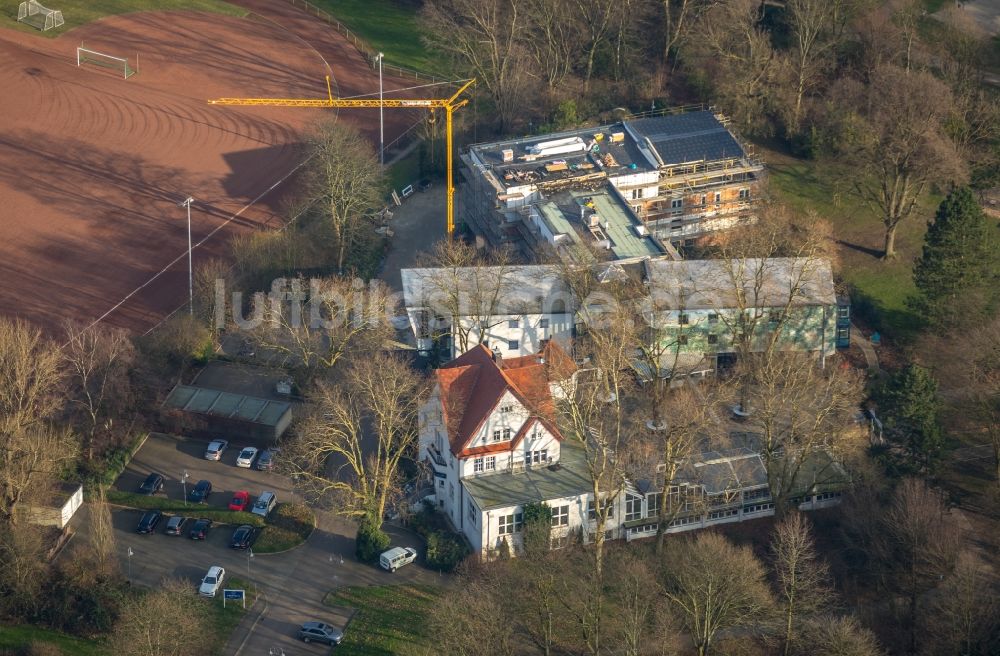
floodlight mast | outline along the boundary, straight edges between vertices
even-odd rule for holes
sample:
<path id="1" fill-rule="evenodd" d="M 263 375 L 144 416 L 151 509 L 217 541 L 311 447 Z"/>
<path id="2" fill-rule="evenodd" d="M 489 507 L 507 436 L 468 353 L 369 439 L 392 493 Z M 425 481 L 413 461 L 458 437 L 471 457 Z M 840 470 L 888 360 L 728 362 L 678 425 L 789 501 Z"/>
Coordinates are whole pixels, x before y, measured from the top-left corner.
<path id="1" fill-rule="evenodd" d="M 454 232 L 454 199 L 453 158 L 453 112 L 469 104 L 469 98 L 458 99 L 461 95 L 477 82 L 475 78 L 464 80 L 462 86 L 447 99 L 373 99 L 367 98 L 347 99 L 333 98 L 329 75 L 326 79 L 328 99 L 263 98 L 221 98 L 207 101 L 211 104 L 246 106 L 309 107 L 316 108 L 414 108 L 419 108 L 431 110 L 444 109 L 446 114 L 447 166 L 447 208 L 446 212 L 447 234 L 450 239 Z"/>
<path id="2" fill-rule="evenodd" d="M 185 200 L 178 204 L 179 207 L 187 207 L 188 249 L 189 275 L 189 314 L 193 317 L 193 275 L 192 252 L 191 214 L 191 205 L 194 201 L 194 197 L 188 196 Z"/>

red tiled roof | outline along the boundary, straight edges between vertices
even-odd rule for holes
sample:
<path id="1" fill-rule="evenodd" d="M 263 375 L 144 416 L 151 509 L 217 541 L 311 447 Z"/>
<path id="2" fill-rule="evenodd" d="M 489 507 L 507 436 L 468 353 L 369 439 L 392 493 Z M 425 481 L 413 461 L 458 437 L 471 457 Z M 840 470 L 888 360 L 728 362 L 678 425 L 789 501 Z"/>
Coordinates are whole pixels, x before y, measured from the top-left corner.
<path id="1" fill-rule="evenodd" d="M 538 356 L 526 356 L 497 362 L 492 352 L 485 346 L 479 345 L 437 370 L 444 422 L 448 431 L 450 447 L 454 455 L 461 456 L 500 452 L 512 449 L 522 438 L 527 426 L 533 422 L 529 420 L 513 441 L 487 445 L 468 449 L 469 442 L 476 436 L 508 389 L 533 415 L 546 419 L 545 425 L 557 439 L 562 439 L 553 423 L 554 407 L 549 387 L 546 367 L 538 361 Z"/>

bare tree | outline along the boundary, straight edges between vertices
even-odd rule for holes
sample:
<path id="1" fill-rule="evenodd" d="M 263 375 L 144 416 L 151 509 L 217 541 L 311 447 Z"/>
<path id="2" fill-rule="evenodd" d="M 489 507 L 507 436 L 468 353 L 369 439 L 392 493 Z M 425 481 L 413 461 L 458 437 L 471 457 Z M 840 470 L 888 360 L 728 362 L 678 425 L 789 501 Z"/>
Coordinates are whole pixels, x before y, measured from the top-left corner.
<path id="1" fill-rule="evenodd" d="M 113 421 L 127 408 L 131 398 L 130 372 L 135 361 L 135 352 L 130 336 L 126 331 L 99 325 L 86 329 L 72 322 L 65 322 L 67 342 L 62 352 L 68 372 L 68 400 L 82 420 L 75 423 L 82 424 L 83 450 L 87 460 L 93 460 L 100 433 L 111 431 Z"/>
<path id="2" fill-rule="evenodd" d="M 676 639 L 672 617 L 661 602 L 663 593 L 656 579 L 655 572 L 650 566 L 649 552 L 637 546 L 627 545 L 615 552 L 615 557 L 609 561 L 608 581 L 610 614 L 609 629 L 615 644 L 611 651 L 629 656 L 642 656 L 649 653 L 648 645 L 660 645 L 667 650 Z"/>
<path id="3" fill-rule="evenodd" d="M 687 40 L 687 49 L 694 68 L 715 88 L 715 95 L 721 107 L 741 125 L 749 129 L 761 128 L 761 119 L 768 101 L 768 91 L 776 62 L 769 33 L 760 26 L 760 3 L 756 0 L 722 0 L 703 13 L 694 30 L 700 38 Z"/>
<path id="4" fill-rule="evenodd" d="M 952 95 L 948 87 L 928 72 L 907 71 L 892 65 L 882 65 L 873 71 L 871 81 L 852 99 L 855 110 L 862 119 L 862 132 L 853 156 L 858 175 L 855 186 L 860 195 L 879 213 L 885 229 L 883 254 L 885 259 L 895 258 L 895 236 L 898 225 L 912 215 L 917 202 L 927 185 L 933 182 L 961 182 L 966 176 L 965 167 L 944 129 L 944 124 L 952 109 Z"/>
<path id="5" fill-rule="evenodd" d="M 575 31 L 575 21 L 572 11 L 571 0 L 528 0 L 525 7 L 530 23 L 530 31 L 536 37 L 527 40 L 526 46 L 530 52 L 535 66 L 550 92 L 556 89 L 572 72 L 576 54 L 574 39 Z"/>
<path id="6" fill-rule="evenodd" d="M 337 273 L 344 274 L 345 255 L 354 243 L 361 231 L 374 228 L 370 213 L 382 204 L 384 180 L 381 167 L 371 145 L 356 128 L 333 119 L 318 122 L 305 140 L 310 158 L 302 178 L 306 196 L 320 206 L 330 223 L 337 245 Z"/>
<path id="7" fill-rule="evenodd" d="M 491 567 L 473 571 L 466 570 L 460 573 L 462 584 L 442 595 L 432 612 L 429 622 L 435 637 L 435 646 L 427 655 L 444 653 L 458 656 L 512 656 L 518 652 L 513 627 L 519 614 L 513 604 L 507 603 L 513 592 L 506 578 L 506 563 L 496 563 Z"/>
<path id="8" fill-rule="evenodd" d="M 487 90 L 497 110 L 502 132 L 512 125 L 525 98 L 529 56 L 524 43 L 523 24 L 529 17 L 528 0 L 433 0 L 425 4 L 420 15 L 427 41 L 435 48 L 451 56 Z"/>
<path id="9" fill-rule="evenodd" d="M 47 565 L 45 535 L 37 526 L 26 524 L 12 525 L 4 522 L 0 531 L 0 608 L 7 616 L 27 619 L 32 617 L 42 602 L 42 591 L 47 579 Z"/>
<path id="10" fill-rule="evenodd" d="M 206 602 L 198 596 L 190 582 L 169 578 L 158 587 L 140 595 L 127 598 L 123 604 L 118 622 L 109 640 L 115 652 L 129 656 L 197 656 L 203 653 L 205 648 L 205 636 L 212 632 L 202 606 Z"/>
<path id="11" fill-rule="evenodd" d="M 507 249 L 497 249 L 486 255 L 481 254 L 473 247 L 458 240 L 446 240 L 438 243 L 423 264 L 430 270 L 423 281 L 421 302 L 433 316 L 427 320 L 432 321 L 438 316 L 445 318 L 454 341 L 455 353 L 464 353 L 488 338 L 491 329 L 507 319 L 506 314 L 517 314 L 516 287 L 512 276 L 513 272 L 512 254 Z M 435 339 L 443 336 L 435 333 Z"/>
<path id="12" fill-rule="evenodd" d="M 617 13 L 624 9 L 624 3 L 620 0 L 575 0 L 575 6 L 574 13 L 578 20 L 577 28 L 583 36 L 581 49 L 583 53 L 584 63 L 584 91 L 588 89 L 593 74 L 595 58 L 600 48 L 605 44 L 616 21 Z"/>
<path id="13" fill-rule="evenodd" d="M 287 451 L 284 459 L 297 483 L 311 499 L 321 502 L 336 501 L 336 511 L 343 516 L 368 519 L 379 527 L 387 509 L 400 493 L 399 461 L 413 451 L 418 439 L 418 408 L 424 393 L 424 382 L 401 358 L 383 353 L 352 361 L 341 384 L 320 383 L 311 400 L 315 409 L 285 444 Z"/>
<path id="14" fill-rule="evenodd" d="M 766 584 L 764 567 L 748 547 L 736 547 L 717 533 L 701 532 L 692 539 L 673 541 L 661 571 L 665 593 L 698 651 L 699 656 L 707 656 L 718 633 L 724 629 L 751 628 L 769 609 L 774 603 Z"/>
<path id="15" fill-rule="evenodd" d="M 89 516 L 90 541 L 98 567 L 104 572 L 117 571 L 116 540 L 111 511 L 106 499 L 105 488 L 98 484 L 91 494 L 91 499 L 88 504 Z"/>
<path id="16" fill-rule="evenodd" d="M 881 510 L 882 515 L 870 546 L 883 584 L 890 590 L 906 598 L 908 605 L 907 626 L 909 638 L 908 653 L 917 654 L 917 623 L 920 599 L 923 594 L 938 585 L 943 576 L 951 572 L 956 560 L 961 533 L 955 520 L 946 507 L 940 493 L 930 488 L 926 482 L 914 479 L 904 479 L 894 492 L 887 508 Z"/>
<path id="17" fill-rule="evenodd" d="M 832 594 L 828 567 L 820 559 L 807 520 L 798 512 L 789 515 L 777 525 L 771 544 L 771 556 L 778 586 L 778 603 L 783 616 L 783 655 L 788 656 L 794 652 L 793 648 L 797 640 L 798 625 L 803 617 L 808 617 L 828 605 Z"/>
<path id="18" fill-rule="evenodd" d="M 275 280 L 269 297 L 260 294 L 254 299 L 261 319 L 257 327 L 250 329 L 250 337 L 265 350 L 285 355 L 292 366 L 302 367 L 310 380 L 321 372 L 333 369 L 348 352 L 365 353 L 381 349 L 385 341 L 394 335 L 388 318 L 393 310 L 393 295 L 383 283 L 372 279 L 366 288 L 360 281 L 339 277 L 309 280 L 308 289 L 301 279 Z"/>
<path id="19" fill-rule="evenodd" d="M 871 631 L 861 626 L 853 617 L 827 616 L 808 620 L 803 627 L 801 639 L 793 653 L 797 656 L 881 656 L 883 652 Z"/>
<path id="20" fill-rule="evenodd" d="M 43 338 L 40 331 L 19 319 L 0 318 L 0 435 L 5 436 L 19 433 L 36 426 L 54 415 L 61 403 L 57 393 L 63 379 L 61 368 L 61 355 L 55 344 Z"/>
<path id="21" fill-rule="evenodd" d="M 998 599 L 996 582 L 991 575 L 990 568 L 967 551 L 959 555 L 953 575 L 946 579 L 922 616 L 921 623 L 925 628 L 921 642 L 922 653 L 941 654 L 985 655 L 997 652 L 1000 647 L 1000 603 Z"/>

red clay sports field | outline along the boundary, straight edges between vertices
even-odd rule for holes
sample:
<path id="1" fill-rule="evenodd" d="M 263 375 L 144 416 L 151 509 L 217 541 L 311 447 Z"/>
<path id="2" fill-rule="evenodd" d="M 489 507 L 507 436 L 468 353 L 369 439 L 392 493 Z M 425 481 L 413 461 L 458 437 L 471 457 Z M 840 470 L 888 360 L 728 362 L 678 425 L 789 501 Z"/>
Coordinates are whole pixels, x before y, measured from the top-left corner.
<path id="1" fill-rule="evenodd" d="M 0 28 L 0 113 L 4 118 L 0 143 L 0 311 L 52 327 L 67 318 L 88 324 L 98 319 L 135 330 L 147 329 L 187 300 L 186 211 L 176 205 L 189 195 L 196 199 L 192 215 L 195 262 L 224 254 L 227 238 L 238 231 L 280 226 L 281 198 L 303 157 L 299 141 L 303 128 L 329 110 L 208 106 L 209 97 L 325 97 L 324 75 L 332 74 L 339 96 L 377 93 L 378 79 L 355 49 L 327 25 L 278 0 L 236 1 L 254 13 L 244 19 L 196 12 L 151 12 L 112 17 L 71 30 L 55 39 Z M 82 44 L 88 49 L 138 60 L 138 73 L 126 80 L 109 68 L 76 65 L 76 48 Z M 387 143 L 416 119 L 413 114 L 385 112 Z M 341 113 L 377 140 L 377 111 Z M 413 85 L 386 77 L 385 89 Z"/>

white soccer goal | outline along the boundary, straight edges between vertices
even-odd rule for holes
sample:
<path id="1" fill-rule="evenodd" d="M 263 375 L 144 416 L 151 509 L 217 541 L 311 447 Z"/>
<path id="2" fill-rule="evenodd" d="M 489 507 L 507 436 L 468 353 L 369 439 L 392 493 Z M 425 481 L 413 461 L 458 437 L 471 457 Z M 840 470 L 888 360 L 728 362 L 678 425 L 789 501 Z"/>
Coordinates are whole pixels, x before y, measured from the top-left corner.
<path id="1" fill-rule="evenodd" d="M 136 63 L 134 68 L 127 57 L 120 57 L 110 55 L 82 47 L 77 47 L 77 65 L 91 64 L 112 69 L 121 74 L 125 80 L 137 72 L 138 58 L 136 54 Z"/>
<path id="2" fill-rule="evenodd" d="M 44 31 L 62 26 L 64 22 L 63 16 L 61 11 L 48 9 L 35 0 L 29 0 L 20 3 L 18 11 L 18 22 L 23 22 Z"/>

